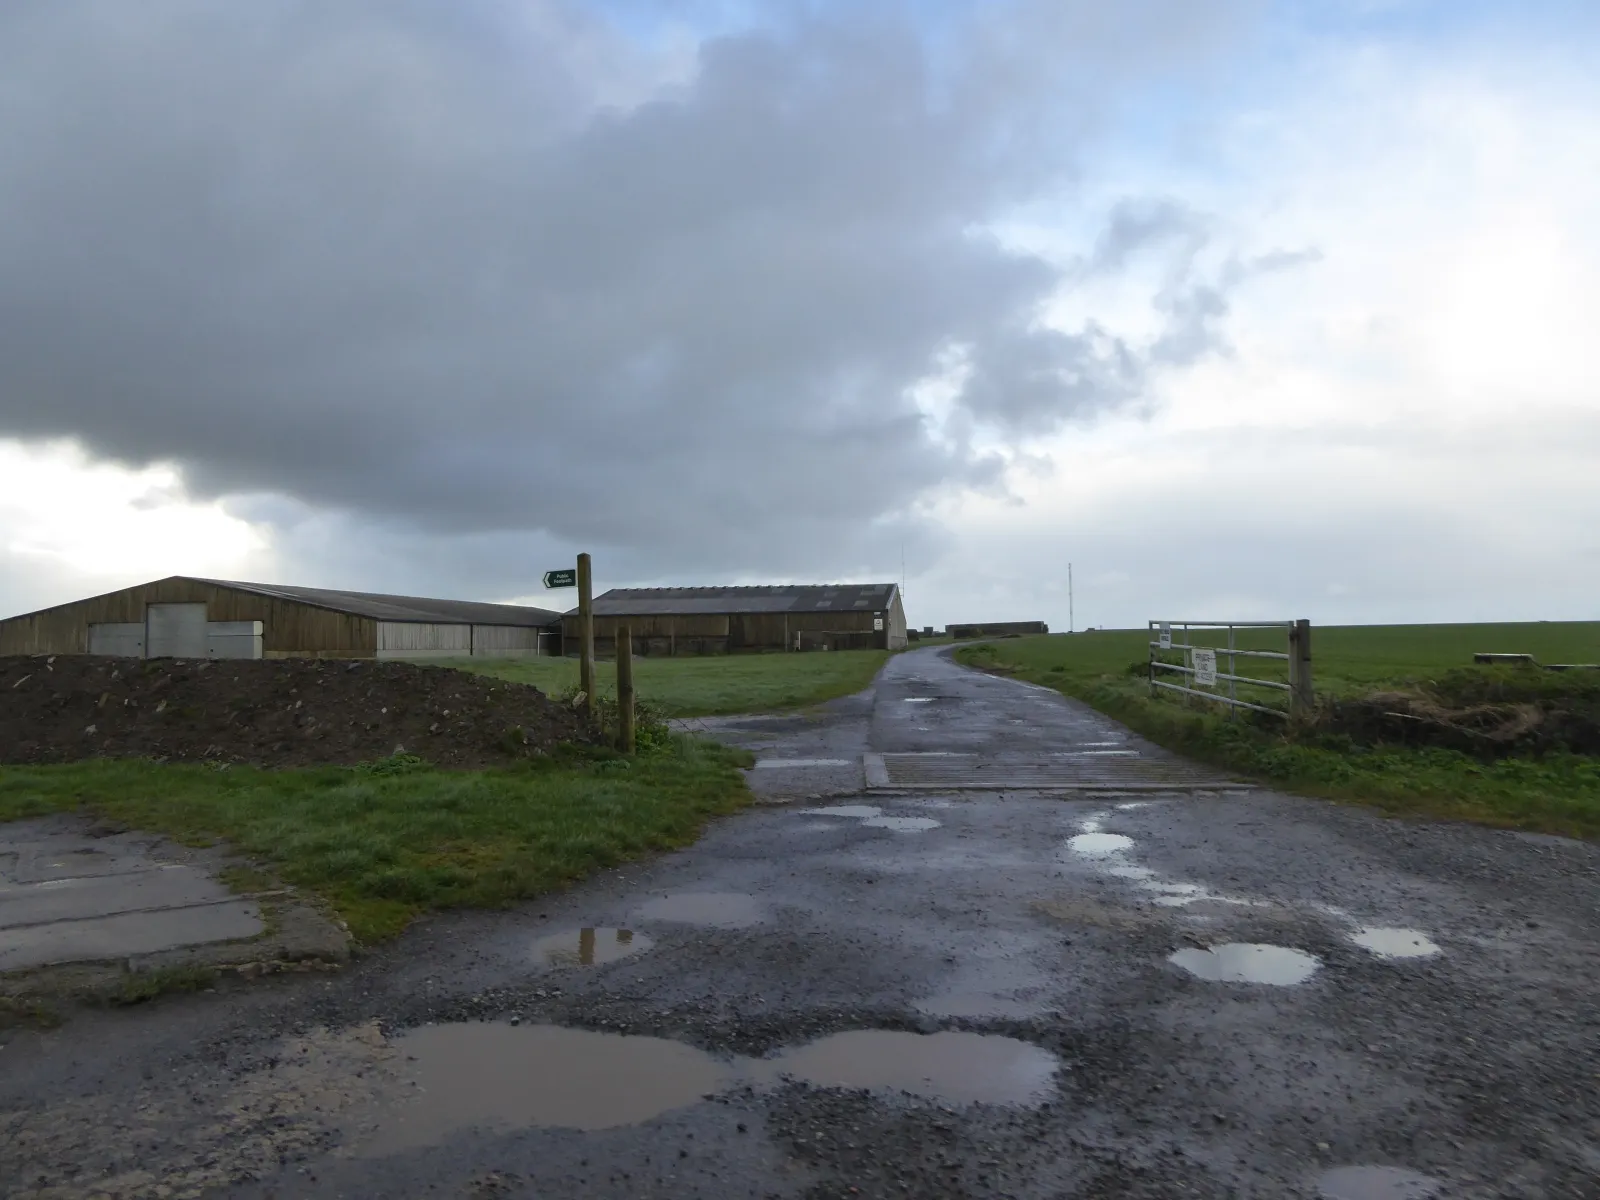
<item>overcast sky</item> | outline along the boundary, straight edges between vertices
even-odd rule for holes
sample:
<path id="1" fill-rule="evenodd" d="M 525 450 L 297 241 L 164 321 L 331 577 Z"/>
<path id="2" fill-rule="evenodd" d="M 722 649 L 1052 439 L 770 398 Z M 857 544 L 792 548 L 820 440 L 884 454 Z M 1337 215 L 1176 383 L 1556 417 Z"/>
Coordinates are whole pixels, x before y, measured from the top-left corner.
<path id="1" fill-rule="evenodd" d="M 537 577 L 589 549 L 600 586 L 900 579 L 913 624 L 1034 617 L 1067 627 L 1067 562 L 1074 563 L 1077 626 L 1138 624 L 1151 617 L 1292 618 L 1329 622 L 1600 618 L 1600 10 L 1591 3 L 1489 3 L 1464 0 L 926 0 L 593 0 L 11 0 L 0 6 L 0 614 L 178 573 L 565 606 Z"/>

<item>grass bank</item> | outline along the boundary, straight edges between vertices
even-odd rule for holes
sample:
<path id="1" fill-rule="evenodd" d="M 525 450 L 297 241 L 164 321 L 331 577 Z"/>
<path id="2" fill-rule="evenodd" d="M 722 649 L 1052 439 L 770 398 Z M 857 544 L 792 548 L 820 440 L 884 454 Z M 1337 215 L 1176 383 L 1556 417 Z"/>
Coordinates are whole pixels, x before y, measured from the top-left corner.
<path id="1" fill-rule="evenodd" d="M 61 811 L 84 811 L 196 845 L 222 840 L 289 883 L 325 896 L 361 943 L 390 938 L 423 911 L 460 906 L 497 907 L 563 887 L 594 872 L 654 851 L 678 848 L 693 841 L 710 818 L 741 808 L 749 796 L 737 767 L 748 760 L 741 753 L 691 739 L 673 737 L 655 753 L 630 759 L 575 752 L 499 771 L 438 771 L 405 757 L 356 768 L 273 770 L 156 764 L 141 760 L 95 761 L 56 766 L 0 768 L 0 822 Z"/>
<path id="2" fill-rule="evenodd" d="M 1229 720 L 1209 704 L 1166 693 L 1154 697 L 1136 665 L 1146 661 L 1147 632 L 1135 630 L 1011 639 L 959 648 L 957 660 L 1047 686 L 1085 701 L 1161 745 L 1224 768 L 1304 794 L 1359 801 L 1395 813 L 1471 820 L 1493 825 L 1592 838 L 1600 836 L 1600 757 L 1560 752 L 1521 757 L 1487 758 L 1440 747 L 1391 744 L 1363 745 L 1313 729 L 1292 730 L 1275 718 Z M 1468 666 L 1475 651 L 1530 653 L 1547 662 L 1600 660 L 1600 623 L 1532 625 L 1430 626 L 1316 629 L 1313 635 L 1314 676 L 1319 695 L 1334 698 L 1434 687 Z M 1528 679 L 1550 679 L 1552 689 L 1572 687 L 1572 677 L 1527 673 Z"/>
<path id="3" fill-rule="evenodd" d="M 746 654 L 634 659 L 635 684 L 639 697 L 668 718 L 781 711 L 802 708 L 858 692 L 867 687 L 890 655 L 886 650 Z M 576 659 L 552 658 L 517 659 L 463 659 L 435 660 L 441 665 L 533 685 L 554 696 L 578 686 L 578 665 Z M 615 695 L 615 663 L 597 663 L 601 695 Z"/>

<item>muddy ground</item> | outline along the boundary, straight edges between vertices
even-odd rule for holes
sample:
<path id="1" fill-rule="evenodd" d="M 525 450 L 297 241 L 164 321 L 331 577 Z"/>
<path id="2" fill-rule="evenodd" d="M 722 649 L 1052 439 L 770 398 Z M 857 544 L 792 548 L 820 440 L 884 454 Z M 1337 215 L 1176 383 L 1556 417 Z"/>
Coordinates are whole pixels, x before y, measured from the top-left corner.
<path id="1" fill-rule="evenodd" d="M 401 749 L 444 767 L 474 768 L 500 766 L 547 751 L 562 742 L 591 739 L 578 714 L 531 686 L 492 679 L 455 670 L 393 661 L 120 659 L 95 656 L 0 656 L 0 763 L 43 763 L 128 757 L 252 764 L 275 767 L 352 764 L 383 758 Z"/>
<path id="2" fill-rule="evenodd" d="M 706 727 L 784 765 L 751 774 L 785 781 L 754 810 L 719 823 L 699 844 L 511 912 L 449 915 L 426 922 L 342 976 L 236 984 L 129 1013 L 89 1015 L 58 1031 L 0 1033 L 0 1176 L 15 1196 L 867 1197 L 1034 1198 L 1591 1198 L 1600 1194 L 1600 853 L 1590 844 L 1467 827 L 1398 823 L 1346 806 L 1211 788 L 1074 795 L 966 788 L 823 797 L 865 757 L 896 765 L 967 751 L 977 774 L 1029 754 L 1105 764 L 1157 753 L 1112 723 L 1045 690 L 960 670 L 928 650 L 894 658 L 870 694 L 834 705 L 825 716 L 706 722 Z"/>

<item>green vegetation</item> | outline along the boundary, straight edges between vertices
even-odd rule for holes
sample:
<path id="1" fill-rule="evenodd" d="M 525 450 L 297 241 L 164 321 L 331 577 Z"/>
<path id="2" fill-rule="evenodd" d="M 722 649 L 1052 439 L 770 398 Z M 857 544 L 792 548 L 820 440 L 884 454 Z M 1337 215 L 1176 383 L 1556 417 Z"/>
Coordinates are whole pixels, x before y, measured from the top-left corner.
<path id="1" fill-rule="evenodd" d="M 1445 746 L 1362 741 L 1339 729 L 1372 693 L 1404 694 L 1414 706 L 1491 704 L 1592 713 L 1600 699 L 1600 675 L 1470 667 L 1473 652 L 1531 653 L 1542 662 L 1600 662 L 1600 623 L 1541 623 L 1520 625 L 1333 627 L 1313 629 L 1313 675 L 1320 702 L 1318 720 L 1294 727 L 1277 717 L 1226 716 L 1221 706 L 1167 692 L 1152 698 L 1144 672 L 1149 635 L 1142 629 L 1008 639 L 960 648 L 959 661 L 1056 688 L 1122 721 L 1157 743 L 1218 766 L 1307 794 L 1360 801 L 1391 812 L 1468 819 L 1496 825 L 1587 837 L 1600 837 L 1600 757 L 1558 750 L 1496 757 Z M 1279 648 L 1258 634 L 1239 645 Z M 1254 660 L 1245 674 L 1256 674 L 1270 660 Z M 1220 639 L 1195 637 L 1194 644 L 1220 644 Z M 1373 711 L 1407 706 L 1388 703 L 1367 707 Z"/>
<path id="2" fill-rule="evenodd" d="M 0 822 L 64 810 L 81 810 L 197 845 L 221 839 L 283 880 L 324 896 L 363 943 L 392 936 L 424 910 L 457 906 L 498 906 L 538 895 L 643 854 L 688 845 L 711 817 L 739 809 L 749 796 L 736 767 L 749 761 L 743 753 L 684 738 L 670 738 L 650 753 L 627 759 L 605 751 L 570 751 L 504 770 L 447 772 L 393 759 L 363 767 L 272 771 L 236 767 L 226 770 L 134 760 L 0 768 Z"/>
<path id="3" fill-rule="evenodd" d="M 211 986 L 216 982 L 219 973 L 212 967 L 189 965 L 134 972 L 123 975 L 114 988 L 101 997 L 105 1003 L 118 1007 L 140 1004 L 164 995 L 198 991 Z"/>
<path id="4" fill-rule="evenodd" d="M 639 698 L 669 718 L 762 712 L 803 708 L 865 689 L 890 655 L 883 650 L 825 652 L 744 654 L 654 658 L 639 657 L 634 660 L 635 685 Z M 574 691 L 578 683 L 578 660 L 559 658 L 437 660 L 439 664 L 536 686 L 552 696 Z M 597 663 L 601 697 L 615 696 L 615 663 Z"/>

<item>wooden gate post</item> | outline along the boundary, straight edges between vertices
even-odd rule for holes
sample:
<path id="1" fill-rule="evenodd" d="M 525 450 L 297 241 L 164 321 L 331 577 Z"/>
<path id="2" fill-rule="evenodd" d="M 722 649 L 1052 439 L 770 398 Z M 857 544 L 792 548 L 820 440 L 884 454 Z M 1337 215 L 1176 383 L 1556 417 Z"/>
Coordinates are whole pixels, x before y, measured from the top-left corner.
<path id="1" fill-rule="evenodd" d="M 616 644 L 617 694 L 619 721 L 619 748 L 626 754 L 632 754 L 636 751 L 635 694 L 633 675 L 631 626 L 625 623 L 617 626 L 615 633 Z"/>
<path id="2" fill-rule="evenodd" d="M 594 665 L 594 636 L 592 604 L 591 558 L 589 553 L 580 553 L 577 557 L 577 584 L 579 596 L 580 654 L 580 688 L 585 696 L 585 708 L 589 719 L 592 723 L 597 717 L 596 683 Z"/>
<path id="3" fill-rule="evenodd" d="M 1315 706 L 1312 672 L 1311 645 L 1311 627 L 1308 619 L 1298 619 L 1290 631 L 1290 656 L 1291 712 L 1301 717 L 1309 717 Z"/>

